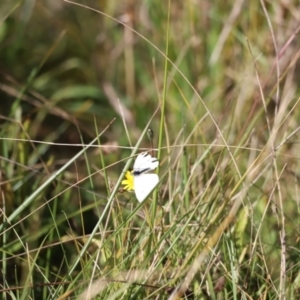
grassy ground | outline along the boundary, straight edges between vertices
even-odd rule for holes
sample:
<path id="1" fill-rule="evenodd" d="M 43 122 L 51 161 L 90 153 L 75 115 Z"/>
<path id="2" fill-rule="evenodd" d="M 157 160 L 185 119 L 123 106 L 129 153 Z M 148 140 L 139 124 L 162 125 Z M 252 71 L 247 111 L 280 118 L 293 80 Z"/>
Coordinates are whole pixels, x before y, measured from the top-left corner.
<path id="1" fill-rule="evenodd" d="M 66 1 L 13 1 L 0 2 L 0 139 L 1 265 L 0 288 L 3 299 L 298 299 L 300 292 L 299 239 L 300 233 L 299 156 L 299 3 L 295 1 L 149 1 L 78 1 L 79 5 Z M 136 153 L 151 149 L 151 142 L 147 136 L 147 128 L 154 130 L 153 153 L 159 159 L 160 185 L 149 198 L 140 204 L 132 193 L 121 192 L 125 171 L 131 167 Z"/>

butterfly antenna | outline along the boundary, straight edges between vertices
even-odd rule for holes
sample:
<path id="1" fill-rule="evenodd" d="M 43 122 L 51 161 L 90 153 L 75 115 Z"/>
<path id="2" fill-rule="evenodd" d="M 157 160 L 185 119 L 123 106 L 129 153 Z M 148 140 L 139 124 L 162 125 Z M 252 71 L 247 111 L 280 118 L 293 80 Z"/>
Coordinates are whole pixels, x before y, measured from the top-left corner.
<path id="1" fill-rule="evenodd" d="M 150 141 L 151 153 L 152 158 L 154 156 L 153 145 L 154 132 L 153 131 L 151 128 L 148 128 L 147 133 L 147 135 Z"/>

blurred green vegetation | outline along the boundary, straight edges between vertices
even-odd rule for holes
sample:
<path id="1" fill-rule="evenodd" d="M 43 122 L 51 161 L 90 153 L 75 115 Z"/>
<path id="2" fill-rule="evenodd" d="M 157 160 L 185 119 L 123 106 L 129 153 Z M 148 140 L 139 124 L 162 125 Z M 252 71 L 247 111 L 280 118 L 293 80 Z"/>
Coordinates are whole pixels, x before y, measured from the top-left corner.
<path id="1" fill-rule="evenodd" d="M 0 2 L 0 179 L 1 227 L 1 299 L 89 299 L 88 292 L 98 299 L 208 299 L 298 299 L 300 290 L 299 259 L 299 119 L 299 1 L 171 1 L 83 1 L 77 1 L 81 6 L 62 0 L 13 0 Z M 150 141 L 142 134 L 149 123 L 154 132 L 154 148 L 158 147 L 158 137 L 162 137 L 162 147 L 154 154 L 160 157 L 160 184 L 156 192 L 139 207 L 133 193 L 112 193 L 123 176 L 123 168 L 138 140 L 142 139 L 137 151 L 150 150 Z M 96 144 L 84 147 L 99 135 Z M 184 289 L 180 283 L 190 281 Z M 192 265 L 196 271 L 189 277 Z M 113 203 L 107 211 L 106 203 Z M 172 293 L 181 285 L 176 295 Z"/>

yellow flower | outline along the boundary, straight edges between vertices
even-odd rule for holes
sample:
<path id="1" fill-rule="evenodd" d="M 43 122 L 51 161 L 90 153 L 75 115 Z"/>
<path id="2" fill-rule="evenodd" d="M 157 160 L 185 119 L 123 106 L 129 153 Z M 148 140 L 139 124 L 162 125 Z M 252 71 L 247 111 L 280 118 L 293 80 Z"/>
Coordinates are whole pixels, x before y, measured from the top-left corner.
<path id="1" fill-rule="evenodd" d="M 121 183 L 123 186 L 124 184 L 124 189 L 128 191 L 134 191 L 134 178 L 131 172 L 129 171 L 128 170 L 125 174 L 125 179 Z"/>

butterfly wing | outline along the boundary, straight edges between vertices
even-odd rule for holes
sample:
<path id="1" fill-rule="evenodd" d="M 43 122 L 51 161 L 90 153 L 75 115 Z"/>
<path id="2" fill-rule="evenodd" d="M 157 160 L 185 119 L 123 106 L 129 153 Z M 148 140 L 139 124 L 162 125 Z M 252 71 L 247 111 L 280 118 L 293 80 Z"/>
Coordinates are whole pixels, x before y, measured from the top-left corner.
<path id="1" fill-rule="evenodd" d="M 134 176 L 134 188 L 136 197 L 139 202 L 143 202 L 152 191 L 155 188 L 159 181 L 159 178 L 157 174 L 139 174 L 141 175 Z"/>
<path id="2" fill-rule="evenodd" d="M 149 172 L 147 171 L 153 170 L 157 168 L 159 163 L 156 157 L 151 157 L 151 155 L 146 152 L 141 152 L 137 157 L 134 163 L 133 170 L 137 175 L 138 175 L 144 172 Z"/>

